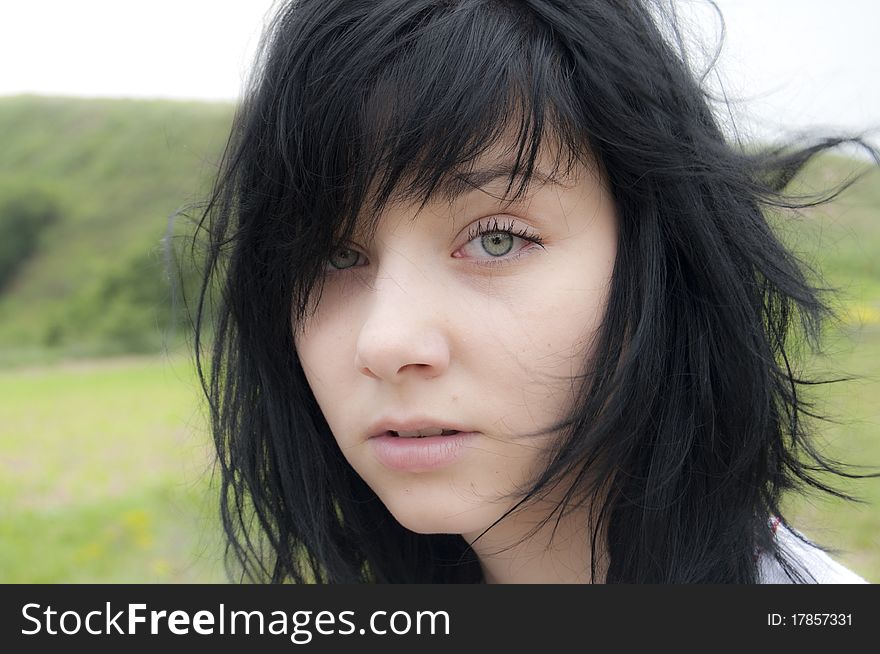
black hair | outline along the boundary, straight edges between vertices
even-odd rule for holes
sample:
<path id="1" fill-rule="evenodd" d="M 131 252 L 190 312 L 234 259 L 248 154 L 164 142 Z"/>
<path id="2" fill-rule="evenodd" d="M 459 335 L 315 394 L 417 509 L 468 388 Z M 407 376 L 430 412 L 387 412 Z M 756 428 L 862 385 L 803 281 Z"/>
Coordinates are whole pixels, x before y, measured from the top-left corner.
<path id="1" fill-rule="evenodd" d="M 509 133 L 516 140 L 507 193 L 514 197 L 529 184 L 542 143 L 558 143 L 557 173 L 582 160 L 597 163 L 612 194 L 619 220 L 617 252 L 605 315 L 575 409 L 523 504 L 565 479 L 574 479 L 559 510 L 587 501 L 599 507 L 590 533 L 606 535 L 591 550 L 607 552 L 606 582 L 759 582 L 757 552 L 768 552 L 796 579 L 800 576 L 773 539 L 770 524 L 786 491 L 814 488 L 852 500 L 827 482 L 824 472 L 857 477 L 813 446 L 807 417 L 816 417 L 804 396 L 791 359 L 793 342 L 818 346 L 821 323 L 834 315 L 799 263 L 770 228 L 767 212 L 802 207 L 834 196 L 787 198 L 786 185 L 814 155 L 855 138 L 833 138 L 761 151 L 739 147 L 724 136 L 707 95 L 659 5 L 631 0 L 299 0 L 283 3 L 268 27 L 252 78 L 236 114 L 222 165 L 201 222 L 208 255 L 197 319 L 196 355 L 209 406 L 222 483 L 221 504 L 230 557 L 245 579 L 278 582 L 479 582 L 483 578 L 478 560 L 460 534 L 416 534 L 402 527 L 344 459 L 304 376 L 292 335 L 320 294 L 323 266 L 336 244 L 350 235 L 365 215 L 376 217 L 393 197 L 426 201 L 456 184 L 456 175 Z M 213 346 L 201 351 L 209 330 Z"/>

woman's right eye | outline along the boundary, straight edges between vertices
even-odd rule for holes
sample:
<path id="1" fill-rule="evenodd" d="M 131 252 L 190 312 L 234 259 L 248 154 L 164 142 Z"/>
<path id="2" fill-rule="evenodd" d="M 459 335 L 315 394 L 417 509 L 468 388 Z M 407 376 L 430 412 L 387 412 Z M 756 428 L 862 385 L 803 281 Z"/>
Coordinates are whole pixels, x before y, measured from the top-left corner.
<path id="1" fill-rule="evenodd" d="M 343 270 L 357 266 L 366 264 L 366 258 L 358 251 L 348 247 L 339 247 L 334 250 L 328 259 L 326 270 Z"/>

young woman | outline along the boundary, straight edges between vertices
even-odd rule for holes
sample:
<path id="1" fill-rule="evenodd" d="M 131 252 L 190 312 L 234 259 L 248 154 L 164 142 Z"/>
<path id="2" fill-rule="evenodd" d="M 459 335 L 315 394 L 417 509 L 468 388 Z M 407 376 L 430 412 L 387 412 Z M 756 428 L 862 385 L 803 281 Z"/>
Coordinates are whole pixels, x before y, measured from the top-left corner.
<path id="1" fill-rule="evenodd" d="M 267 33 L 258 67 L 241 107 L 203 225 L 210 236 L 203 302 L 217 283 L 210 368 L 204 371 L 223 483 L 222 512 L 229 542 L 245 577 L 276 582 L 725 582 L 860 581 L 787 525 L 778 505 L 783 492 L 813 487 L 837 494 L 814 471 L 836 468 L 810 445 L 800 388 L 789 359 L 791 337 L 815 339 L 827 309 L 764 218 L 767 209 L 792 206 L 782 189 L 807 160 L 841 140 L 768 153 L 747 153 L 727 142 L 657 7 L 616 0 L 299 0 L 282 6 Z M 210 314 L 202 304 L 198 325 Z"/>

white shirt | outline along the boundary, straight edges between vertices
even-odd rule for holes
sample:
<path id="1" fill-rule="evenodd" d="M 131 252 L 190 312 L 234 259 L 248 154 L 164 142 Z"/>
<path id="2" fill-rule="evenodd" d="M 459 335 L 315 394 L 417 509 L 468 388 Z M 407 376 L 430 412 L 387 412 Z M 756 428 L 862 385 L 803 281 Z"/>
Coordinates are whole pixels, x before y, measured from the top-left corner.
<path id="1" fill-rule="evenodd" d="M 868 582 L 833 559 L 820 549 L 805 544 L 787 528 L 779 524 L 777 519 L 772 526 L 779 546 L 797 566 L 799 570 L 809 573 L 804 575 L 808 580 L 810 574 L 819 584 L 864 584 Z M 786 573 L 778 562 L 765 552 L 759 556 L 759 573 L 762 584 L 789 584 L 796 583 Z"/>

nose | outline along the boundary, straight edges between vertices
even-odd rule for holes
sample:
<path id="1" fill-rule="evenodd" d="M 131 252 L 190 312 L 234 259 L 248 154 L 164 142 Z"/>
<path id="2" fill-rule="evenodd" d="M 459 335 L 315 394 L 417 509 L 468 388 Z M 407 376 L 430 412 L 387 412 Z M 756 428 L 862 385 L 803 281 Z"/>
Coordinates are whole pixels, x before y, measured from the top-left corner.
<path id="1" fill-rule="evenodd" d="M 374 281 L 367 315 L 362 325 L 357 339 L 355 364 L 359 372 L 369 377 L 393 383 L 401 383 L 410 378 L 432 379 L 441 375 L 448 369 L 450 361 L 450 344 L 443 323 L 443 294 L 436 281 L 432 281 L 430 276 L 412 266 L 407 266 L 394 274 L 385 274 L 377 277 Z"/>

